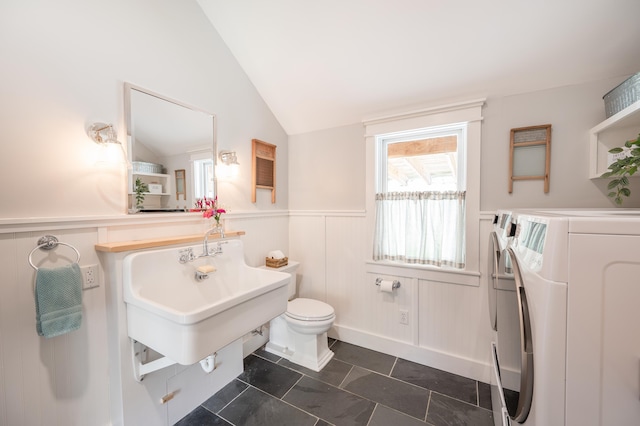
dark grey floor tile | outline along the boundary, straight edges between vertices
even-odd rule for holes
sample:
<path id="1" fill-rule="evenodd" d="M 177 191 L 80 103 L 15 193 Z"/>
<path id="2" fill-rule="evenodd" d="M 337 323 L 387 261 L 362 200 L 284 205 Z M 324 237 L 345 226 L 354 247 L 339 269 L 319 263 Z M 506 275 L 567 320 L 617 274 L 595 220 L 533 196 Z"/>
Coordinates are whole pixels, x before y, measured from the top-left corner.
<path id="1" fill-rule="evenodd" d="M 471 379 L 402 359 L 398 359 L 391 375 L 393 377 L 439 393 L 453 397 L 472 404 L 477 404 L 476 381 Z"/>
<path id="2" fill-rule="evenodd" d="M 433 392 L 431 398 L 427 415 L 427 422 L 431 423 L 436 426 L 494 426 L 492 412 L 488 410 Z"/>
<path id="3" fill-rule="evenodd" d="M 233 380 L 202 404 L 201 405 L 208 410 L 214 413 L 218 413 L 222 409 L 230 402 L 246 389 L 248 385 L 238 380 Z"/>
<path id="4" fill-rule="evenodd" d="M 348 426 L 367 425 L 376 404 L 372 402 L 330 385 L 308 377 L 303 377 L 282 399 L 301 409 L 337 426 Z"/>
<path id="5" fill-rule="evenodd" d="M 422 421 L 396 411 L 382 405 L 378 404 L 368 425 L 369 426 L 426 426 L 426 423 Z"/>
<path id="6" fill-rule="evenodd" d="M 274 362 L 278 362 L 283 358 L 278 355 L 268 352 L 262 347 L 253 352 L 255 354 L 259 356 L 267 359 Z"/>
<path id="7" fill-rule="evenodd" d="M 424 419 L 426 414 L 430 391 L 359 367 L 354 367 L 343 383 L 342 388 L 368 399 L 419 419 Z"/>
<path id="8" fill-rule="evenodd" d="M 481 382 L 478 382 L 478 405 L 483 408 L 490 410 L 492 410 L 491 393 L 491 388 L 489 384 Z"/>
<path id="9" fill-rule="evenodd" d="M 382 353 L 340 341 L 337 341 L 332 347 L 336 359 L 384 374 L 389 374 L 394 364 L 396 358 L 392 356 Z"/>
<path id="10" fill-rule="evenodd" d="M 251 426 L 264 426 L 268 425 L 289 426 L 312 426 L 316 424 L 317 418 L 294 407 L 272 396 L 251 387 L 244 392 L 231 404 L 222 410 L 219 415 L 234 425 Z"/>
<path id="11" fill-rule="evenodd" d="M 335 386 L 339 386 L 350 371 L 353 366 L 339 360 L 333 359 L 319 372 L 316 372 L 312 370 L 293 363 L 283 358 L 278 364 L 295 370 L 306 375 Z"/>
<path id="12" fill-rule="evenodd" d="M 237 378 L 256 387 L 280 399 L 302 376 L 301 374 L 261 358 L 253 355 L 249 355 L 244 360 L 244 372 Z"/>
<path id="13" fill-rule="evenodd" d="M 179 421 L 173 426 L 228 426 L 231 424 L 226 421 L 215 414 L 214 414 L 202 407 L 198 407 L 190 413 Z"/>

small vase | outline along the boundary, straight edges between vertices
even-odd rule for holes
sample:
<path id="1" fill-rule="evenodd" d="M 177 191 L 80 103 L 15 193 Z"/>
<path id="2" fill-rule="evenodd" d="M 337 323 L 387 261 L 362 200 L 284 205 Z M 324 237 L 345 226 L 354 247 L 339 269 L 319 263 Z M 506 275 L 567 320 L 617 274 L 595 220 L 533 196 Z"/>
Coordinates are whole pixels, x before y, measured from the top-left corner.
<path id="1" fill-rule="evenodd" d="M 215 233 L 217 233 L 221 235 L 223 235 L 223 225 L 218 221 L 217 221 L 212 228 L 213 229 L 215 230 Z"/>

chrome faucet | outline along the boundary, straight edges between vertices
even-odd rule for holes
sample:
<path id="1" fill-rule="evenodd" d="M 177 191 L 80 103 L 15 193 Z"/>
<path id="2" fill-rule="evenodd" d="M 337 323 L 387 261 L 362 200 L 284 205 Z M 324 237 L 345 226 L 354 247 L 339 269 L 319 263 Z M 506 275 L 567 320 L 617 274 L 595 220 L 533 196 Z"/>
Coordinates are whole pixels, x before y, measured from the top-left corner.
<path id="1" fill-rule="evenodd" d="M 222 248 L 220 243 L 218 243 L 216 249 L 210 252 L 208 246 L 208 237 L 212 234 L 218 232 L 218 229 L 212 228 L 205 233 L 203 241 L 203 253 L 199 257 L 221 254 L 222 252 Z M 221 238 L 224 238 L 224 232 L 220 229 Z"/>
<path id="2" fill-rule="evenodd" d="M 179 262 L 183 264 L 195 260 L 196 256 L 193 253 L 192 248 L 188 248 L 180 251 L 180 255 Z"/>
<path id="3" fill-rule="evenodd" d="M 215 229 L 211 229 L 204 234 L 203 243 L 203 250 L 201 254 L 195 255 L 191 247 L 180 251 L 179 263 L 183 264 L 191 262 L 199 258 L 203 257 L 216 256 L 223 253 L 222 248 L 222 244 L 226 244 L 226 241 L 220 241 L 216 243 L 216 247 L 211 250 L 209 249 L 208 238 L 210 235 L 217 232 Z"/>

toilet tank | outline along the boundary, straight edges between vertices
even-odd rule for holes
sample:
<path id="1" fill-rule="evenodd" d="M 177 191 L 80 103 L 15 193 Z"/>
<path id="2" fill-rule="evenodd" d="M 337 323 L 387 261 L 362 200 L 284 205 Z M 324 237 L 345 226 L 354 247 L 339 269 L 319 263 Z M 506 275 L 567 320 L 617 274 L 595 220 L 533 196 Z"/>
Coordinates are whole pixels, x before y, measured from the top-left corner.
<path id="1" fill-rule="evenodd" d="M 288 296 L 289 300 L 295 296 L 297 289 L 297 284 L 296 273 L 299 266 L 299 262 L 289 260 L 287 265 L 283 266 L 279 268 L 270 268 L 265 265 L 261 267 L 272 270 L 274 270 L 279 272 L 283 272 L 291 274 L 291 278 L 289 284 L 288 292 Z"/>

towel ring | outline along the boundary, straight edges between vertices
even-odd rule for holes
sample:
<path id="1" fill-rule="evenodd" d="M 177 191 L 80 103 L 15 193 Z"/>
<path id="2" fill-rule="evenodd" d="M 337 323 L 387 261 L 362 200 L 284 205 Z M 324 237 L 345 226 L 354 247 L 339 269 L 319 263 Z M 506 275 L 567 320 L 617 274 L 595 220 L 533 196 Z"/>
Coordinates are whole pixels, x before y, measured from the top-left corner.
<path id="1" fill-rule="evenodd" d="M 35 251 L 39 249 L 47 250 L 51 250 L 55 248 L 59 245 L 63 245 L 69 247 L 74 250 L 77 256 L 75 263 L 79 263 L 80 259 L 80 254 L 78 250 L 72 245 L 67 243 L 61 242 L 54 236 L 47 235 L 40 238 L 37 243 L 38 244 L 29 254 L 28 259 L 30 266 L 37 271 L 39 269 L 34 264 L 32 260 L 32 256 Z"/>

